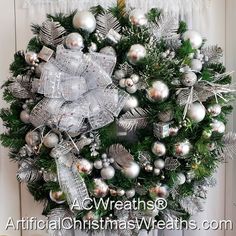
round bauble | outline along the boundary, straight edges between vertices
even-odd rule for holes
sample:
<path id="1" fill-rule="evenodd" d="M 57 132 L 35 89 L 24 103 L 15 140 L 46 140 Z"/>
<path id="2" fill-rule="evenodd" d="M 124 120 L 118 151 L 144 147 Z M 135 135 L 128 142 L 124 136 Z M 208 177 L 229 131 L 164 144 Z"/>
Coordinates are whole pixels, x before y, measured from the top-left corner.
<path id="1" fill-rule="evenodd" d="M 24 111 L 21 111 L 20 116 L 20 118 L 22 122 L 27 124 L 30 123 L 30 115 L 26 110 L 22 110 Z"/>
<path id="2" fill-rule="evenodd" d="M 138 107 L 138 99 L 134 96 L 130 96 L 127 100 L 127 101 L 123 108 L 124 111 L 127 111 L 132 109 Z"/>
<path id="3" fill-rule="evenodd" d="M 131 94 L 135 93 L 137 90 L 138 89 L 136 85 L 134 83 L 132 86 L 126 87 L 126 91 Z"/>
<path id="4" fill-rule="evenodd" d="M 121 88 L 125 88 L 126 86 L 126 79 L 123 78 L 119 80 L 119 85 Z"/>
<path id="5" fill-rule="evenodd" d="M 87 11 L 79 11 L 74 15 L 73 20 L 73 24 L 74 28 L 79 29 L 81 29 L 89 33 L 91 33 L 95 30 L 96 26 L 96 20 L 94 16 L 91 12 Z"/>
<path id="6" fill-rule="evenodd" d="M 135 195 L 135 189 L 129 189 L 131 190 L 127 190 L 125 193 L 126 197 L 129 198 L 133 198 Z"/>
<path id="7" fill-rule="evenodd" d="M 94 179 L 94 188 L 92 192 L 95 197 L 99 198 L 104 197 L 108 194 L 109 188 L 108 186 L 103 180 L 99 179 Z"/>
<path id="8" fill-rule="evenodd" d="M 181 83 L 185 86 L 193 86 L 197 81 L 197 75 L 193 72 L 186 72 L 188 73 L 184 73 L 181 79 Z"/>
<path id="9" fill-rule="evenodd" d="M 125 176 L 131 179 L 135 179 L 134 178 L 138 177 L 140 171 L 140 167 L 136 162 L 132 162 L 130 166 L 126 168 L 122 169 L 124 170 L 122 171 Z"/>
<path id="10" fill-rule="evenodd" d="M 93 168 L 93 166 L 91 162 L 86 159 L 82 158 L 80 160 L 79 158 L 76 164 L 77 170 L 81 173 L 90 174 Z"/>
<path id="11" fill-rule="evenodd" d="M 139 9 L 136 9 L 132 10 L 129 14 L 129 21 L 130 21 L 132 25 L 138 26 L 142 26 L 147 24 L 147 22 L 148 22 L 145 14 L 143 10 Z"/>
<path id="12" fill-rule="evenodd" d="M 145 171 L 150 172 L 154 171 L 153 170 L 153 166 L 149 164 L 144 167 Z"/>
<path id="13" fill-rule="evenodd" d="M 203 42 L 202 36 L 197 32 L 192 30 L 190 30 L 186 31 L 183 35 L 183 40 L 185 41 L 189 40 L 192 47 L 192 48 L 196 49 L 200 48 Z"/>
<path id="14" fill-rule="evenodd" d="M 206 113 L 205 107 L 200 103 L 198 102 L 194 102 L 196 103 L 191 104 L 189 108 L 187 113 L 187 117 L 191 119 L 194 122 L 198 123 L 202 121 L 205 117 Z"/>
<path id="15" fill-rule="evenodd" d="M 133 80 L 129 78 L 127 79 L 125 79 L 125 86 L 128 87 L 132 87 L 134 84 Z"/>
<path id="16" fill-rule="evenodd" d="M 96 160 L 93 165 L 94 165 L 94 168 L 97 169 L 102 169 L 103 165 L 103 164 L 101 160 Z"/>
<path id="17" fill-rule="evenodd" d="M 124 196 L 125 195 L 125 191 L 122 189 L 117 189 L 117 195 L 120 196 Z"/>
<path id="18" fill-rule="evenodd" d="M 212 116 L 214 117 L 218 116 L 221 112 L 221 108 L 222 109 L 220 104 L 213 104 L 215 105 L 210 105 L 207 109 L 208 113 Z"/>
<path id="19" fill-rule="evenodd" d="M 174 136 L 177 135 L 178 131 L 179 131 L 179 127 L 175 126 L 171 127 L 169 129 L 169 134 L 170 136 Z"/>
<path id="20" fill-rule="evenodd" d="M 155 154 L 157 156 L 164 156 L 166 153 L 166 148 L 164 144 L 160 142 L 158 142 L 158 141 L 154 143 L 152 147 L 152 151 L 154 155 Z"/>
<path id="21" fill-rule="evenodd" d="M 155 81 L 152 85 L 147 91 L 147 96 L 150 101 L 157 102 L 162 102 L 166 100 L 169 96 L 169 89 L 167 85 L 164 82 L 160 81 Z"/>
<path id="22" fill-rule="evenodd" d="M 35 64 L 39 62 L 38 58 L 37 53 L 30 51 L 26 53 L 25 56 L 25 60 L 27 64 L 32 65 L 37 65 Z"/>
<path id="23" fill-rule="evenodd" d="M 65 198 L 65 194 L 61 191 L 53 191 L 51 190 L 49 194 L 51 200 L 57 203 L 57 204 L 61 204 L 65 202 L 66 201 Z"/>
<path id="24" fill-rule="evenodd" d="M 90 52 L 96 52 L 98 49 L 97 44 L 93 42 L 91 42 L 90 46 L 88 46 L 89 53 Z"/>
<path id="25" fill-rule="evenodd" d="M 139 75 L 135 74 L 132 74 L 130 77 L 130 78 L 135 84 L 139 82 L 140 78 Z"/>
<path id="26" fill-rule="evenodd" d="M 165 111 L 159 112 L 157 118 L 158 116 L 158 119 L 162 122 L 168 122 L 172 120 L 173 118 L 173 111 L 171 110 L 167 110 Z"/>
<path id="27" fill-rule="evenodd" d="M 59 138 L 57 134 L 53 133 L 50 133 L 44 137 L 43 142 L 44 145 L 49 148 L 54 148 L 59 142 Z"/>
<path id="28" fill-rule="evenodd" d="M 114 48 L 110 46 L 105 46 L 107 47 L 103 47 L 99 52 L 103 54 L 104 54 L 116 57 L 116 52 Z"/>
<path id="29" fill-rule="evenodd" d="M 150 194 L 153 198 L 157 198 L 157 197 L 161 198 L 165 198 L 167 197 L 169 193 L 168 194 L 168 190 L 167 186 L 158 186 L 154 187 L 149 190 Z"/>
<path id="30" fill-rule="evenodd" d="M 212 129 L 212 131 L 217 132 L 222 134 L 223 133 L 224 133 L 226 128 L 224 123 L 222 121 L 214 120 L 213 121 L 210 125 Z"/>
<path id="31" fill-rule="evenodd" d="M 191 145 L 189 141 L 187 140 L 185 141 L 176 143 L 174 146 L 174 155 L 177 157 L 183 158 L 188 155 L 191 149 Z"/>
<path id="32" fill-rule="evenodd" d="M 115 169 L 111 166 L 110 165 L 106 167 L 103 167 L 101 171 L 101 177 L 104 179 L 108 179 L 106 180 L 111 179 L 114 177 L 115 173 Z"/>
<path id="33" fill-rule="evenodd" d="M 82 50 L 84 46 L 83 40 L 82 36 L 78 33 L 71 33 L 66 37 L 65 41 L 65 45 L 68 49 L 77 50 Z"/>
<path id="34" fill-rule="evenodd" d="M 209 139 L 212 135 L 212 130 L 204 130 L 202 134 L 202 135 L 205 139 Z"/>
<path id="35" fill-rule="evenodd" d="M 163 169 L 165 166 L 165 161 L 162 159 L 158 159 L 154 161 L 154 166 L 158 169 Z"/>
<path id="36" fill-rule="evenodd" d="M 116 70 L 114 74 L 115 79 L 120 80 L 125 78 L 126 74 L 123 70 Z M 124 83 L 125 85 L 125 80 Z"/>
<path id="37" fill-rule="evenodd" d="M 200 72 L 202 69 L 202 62 L 198 59 L 194 59 L 191 61 L 191 65 L 190 66 L 193 71 Z"/>
<path id="38" fill-rule="evenodd" d="M 175 181 L 177 185 L 182 185 L 186 182 L 186 178 L 184 174 L 182 173 L 177 173 L 176 177 L 176 181 Z"/>
<path id="39" fill-rule="evenodd" d="M 160 176 L 161 170 L 157 168 L 154 168 L 154 175 L 158 176 L 159 174 Z"/>
<path id="40" fill-rule="evenodd" d="M 129 62 L 134 65 L 137 63 L 146 56 L 146 50 L 144 46 L 140 44 L 136 44 L 131 46 L 127 55 Z"/>
<path id="41" fill-rule="evenodd" d="M 34 147 L 38 145 L 38 143 L 39 145 L 41 141 L 40 134 L 36 131 L 31 131 L 27 133 L 25 137 L 25 140 L 28 145 Z"/>

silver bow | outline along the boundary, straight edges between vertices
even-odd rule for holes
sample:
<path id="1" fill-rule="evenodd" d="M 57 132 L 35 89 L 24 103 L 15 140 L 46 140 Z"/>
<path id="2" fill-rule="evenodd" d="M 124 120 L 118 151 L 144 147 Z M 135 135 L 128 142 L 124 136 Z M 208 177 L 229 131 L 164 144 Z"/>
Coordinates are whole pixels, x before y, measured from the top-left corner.
<path id="1" fill-rule="evenodd" d="M 112 122 L 120 112 L 127 100 L 128 94 L 114 86 L 112 82 L 111 76 L 116 63 L 116 57 L 107 54 L 97 53 L 84 54 L 79 51 L 66 50 L 63 46 L 58 46 L 57 51 L 56 58 L 51 60 L 45 64 L 40 81 L 38 92 L 48 98 L 40 102 L 33 110 L 31 114 L 31 122 L 36 126 L 46 124 L 54 125 L 61 130 L 71 132 L 78 132 L 82 126 L 85 119 L 88 119 L 91 129 L 98 129 Z M 42 117 L 42 113 L 47 113 L 47 118 Z"/>

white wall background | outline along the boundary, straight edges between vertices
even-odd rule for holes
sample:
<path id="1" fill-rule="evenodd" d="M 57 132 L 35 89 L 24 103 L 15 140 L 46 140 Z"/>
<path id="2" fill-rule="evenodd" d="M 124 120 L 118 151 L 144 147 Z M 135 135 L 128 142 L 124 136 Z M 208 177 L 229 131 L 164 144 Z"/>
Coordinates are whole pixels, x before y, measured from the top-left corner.
<path id="1" fill-rule="evenodd" d="M 40 219 L 41 217 L 42 206 L 34 201 L 24 185 L 19 185 L 15 178 L 16 165 L 8 160 L 7 151 L 1 147 L 0 152 L 0 224 L 0 235 L 17 236 L 43 236 L 47 233 L 40 231 L 5 231 L 4 229 L 8 217 L 13 217 L 16 221 L 21 216 L 25 217 L 36 216 Z M 195 11 L 193 21 L 193 28 L 201 32 L 203 36 L 207 38 L 209 44 L 218 44 L 225 50 L 225 61 L 229 70 L 236 70 L 236 30 L 235 26 L 236 20 L 236 0 L 211 0 L 211 4 L 208 9 L 208 13 L 201 11 Z M 2 83 L 8 75 L 8 67 L 13 58 L 14 51 L 22 49 L 25 49 L 27 43 L 31 37 L 30 28 L 31 19 L 33 18 L 39 22 L 44 19 L 43 9 L 37 9 L 32 17 L 26 9 L 22 9 L 23 0 L 2 0 L 0 3 L 1 10 L 0 19 L 0 30 L 1 34 L 0 39 L 0 78 Z M 205 211 L 194 217 L 200 223 L 204 220 L 217 220 L 230 219 L 234 221 L 236 228 L 236 189 L 235 185 L 236 175 L 236 161 L 231 161 L 225 165 L 222 165 L 216 175 L 218 183 L 216 187 L 210 190 L 205 206 Z M 165 232 L 164 236 L 235 236 L 236 231 L 225 231 L 219 230 L 217 231 L 193 231 Z M 236 116 L 232 116 L 229 128 L 236 130 L 236 122 L 232 122 Z M 154 232 L 153 235 L 160 236 L 163 232 Z M 6 105 L 1 100 L 1 107 Z M 93 5 L 95 0 L 91 1 L 87 0 Z M 108 3 L 111 1 L 100 1 Z"/>

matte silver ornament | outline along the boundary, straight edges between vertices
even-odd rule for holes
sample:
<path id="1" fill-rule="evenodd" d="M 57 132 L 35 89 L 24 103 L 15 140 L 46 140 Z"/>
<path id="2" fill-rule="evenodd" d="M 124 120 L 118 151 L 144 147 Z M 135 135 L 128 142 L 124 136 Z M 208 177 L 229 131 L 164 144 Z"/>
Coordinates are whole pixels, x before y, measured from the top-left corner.
<path id="1" fill-rule="evenodd" d="M 25 56 L 25 60 L 27 64 L 35 66 L 33 65 L 35 65 L 39 62 L 37 53 L 30 51 L 26 53 Z"/>
<path id="2" fill-rule="evenodd" d="M 150 101 L 157 102 L 162 102 L 166 100 L 169 96 L 169 89 L 167 85 L 163 82 L 159 80 L 156 80 L 152 85 L 147 91 L 147 96 Z"/>
<path id="3" fill-rule="evenodd" d="M 211 116 L 215 117 L 219 115 L 221 113 L 221 109 L 222 109 L 220 104 L 212 104 L 214 105 L 210 105 L 207 109 L 207 110 Z"/>
<path id="4" fill-rule="evenodd" d="M 84 158 L 80 158 L 82 159 L 79 159 L 76 163 L 77 170 L 81 173 L 90 174 L 93 168 L 93 166 L 91 162 Z"/>
<path id="5" fill-rule="evenodd" d="M 30 117 L 29 113 L 25 110 L 23 110 L 22 112 L 21 110 L 20 117 L 21 121 L 27 124 L 30 123 Z"/>
<path id="6" fill-rule="evenodd" d="M 138 26 L 142 26 L 146 25 L 148 21 L 146 16 L 143 10 L 139 9 L 136 9 L 132 10 L 129 14 L 129 21 L 130 21 L 132 25 Z"/>
<path id="7" fill-rule="evenodd" d="M 132 74 L 130 77 L 130 78 L 135 84 L 139 82 L 140 78 L 139 75 L 135 74 Z"/>
<path id="8" fill-rule="evenodd" d="M 94 165 L 94 168 L 97 169 L 102 169 L 103 165 L 103 164 L 101 160 L 96 160 L 93 165 Z"/>
<path id="9" fill-rule="evenodd" d="M 182 173 L 177 173 L 176 178 L 176 184 L 178 185 L 182 185 L 186 182 L 186 178 L 184 174 Z"/>
<path id="10" fill-rule="evenodd" d="M 65 44 L 68 49 L 76 50 L 80 50 L 83 49 L 84 45 L 82 36 L 78 33 L 70 33 L 66 38 L 65 40 Z"/>
<path id="11" fill-rule="evenodd" d="M 193 72 L 189 71 L 191 72 L 184 73 L 184 74 L 181 79 L 181 83 L 185 86 L 188 86 L 189 87 L 194 85 L 197 81 L 197 75 Z"/>
<path id="12" fill-rule="evenodd" d="M 131 162 L 131 165 L 130 163 L 129 167 L 124 168 L 122 171 L 125 176 L 131 179 L 134 179 L 138 177 L 140 170 L 140 166 L 135 162 Z"/>
<path id="13" fill-rule="evenodd" d="M 217 132 L 222 134 L 223 133 L 224 133 L 226 128 L 224 123 L 221 121 L 217 120 L 213 120 L 213 121 L 210 125 L 212 129 L 212 131 Z"/>
<path id="14" fill-rule="evenodd" d="M 125 194 L 127 198 L 133 198 L 135 195 L 135 189 L 129 189 L 131 190 L 126 190 Z"/>
<path id="15" fill-rule="evenodd" d="M 160 176 L 161 170 L 157 168 L 154 168 L 154 175 L 158 176 L 159 174 Z"/>
<path id="16" fill-rule="evenodd" d="M 192 146 L 191 145 L 189 141 L 188 140 L 184 140 L 186 141 L 176 143 L 174 146 L 174 155 L 177 157 L 181 158 L 185 158 L 190 152 Z"/>
<path id="17" fill-rule="evenodd" d="M 101 169 L 101 177 L 104 179 L 108 180 L 113 178 L 115 174 L 115 170 L 112 166 L 108 165 L 110 166 L 104 167 Z"/>
<path id="18" fill-rule="evenodd" d="M 154 143 L 152 147 L 152 151 L 154 155 L 155 154 L 157 156 L 164 156 L 166 153 L 166 148 L 164 144 L 160 142 L 158 142 L 158 141 Z"/>
<path id="19" fill-rule="evenodd" d="M 183 35 L 183 40 L 185 41 L 189 40 L 191 45 L 194 49 L 196 49 L 200 48 L 203 42 L 202 36 L 197 32 L 192 30 L 190 30 L 186 31 Z"/>
<path id="20" fill-rule="evenodd" d="M 81 29 L 89 33 L 91 33 L 95 30 L 96 26 L 96 20 L 94 16 L 91 12 L 87 11 L 79 11 L 74 15 L 73 20 L 73 24 L 74 28 L 79 29 Z"/>
<path id="21" fill-rule="evenodd" d="M 138 99 L 134 96 L 130 96 L 125 104 L 123 108 L 124 111 L 128 111 L 134 108 L 138 107 Z"/>
<path id="22" fill-rule="evenodd" d="M 200 72 L 202 69 L 202 62 L 198 59 L 194 59 L 191 61 L 191 65 L 190 65 L 192 70 L 195 71 Z"/>
<path id="23" fill-rule="evenodd" d="M 39 145 L 41 141 L 40 134 L 36 131 L 31 131 L 27 133 L 25 137 L 25 140 L 28 145 L 34 147 L 38 145 L 38 143 Z"/>
<path id="24" fill-rule="evenodd" d="M 191 119 L 193 121 L 197 123 L 201 122 L 205 117 L 206 113 L 206 109 L 205 108 L 201 103 L 197 102 L 196 102 L 192 104 L 191 104 L 188 109 L 187 113 L 187 117 Z"/>
<path id="25" fill-rule="evenodd" d="M 154 166 L 159 169 L 163 169 L 165 166 L 165 161 L 162 159 L 158 159 L 154 161 Z"/>
<path id="26" fill-rule="evenodd" d="M 140 44 L 135 44 L 131 46 L 128 53 L 127 54 L 128 59 L 130 63 L 134 65 L 138 63 L 141 59 L 145 58 L 146 54 L 146 50 L 144 46 Z"/>
<path id="27" fill-rule="evenodd" d="M 48 134 L 44 137 L 43 142 L 44 145 L 49 148 L 53 148 L 59 143 L 59 139 L 58 135 L 52 132 Z"/>

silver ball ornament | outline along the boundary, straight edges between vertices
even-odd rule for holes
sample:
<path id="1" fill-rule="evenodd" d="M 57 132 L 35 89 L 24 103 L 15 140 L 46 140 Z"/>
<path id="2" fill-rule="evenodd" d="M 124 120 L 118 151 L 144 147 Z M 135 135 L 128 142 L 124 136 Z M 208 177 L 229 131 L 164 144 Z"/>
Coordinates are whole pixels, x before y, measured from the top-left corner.
<path id="1" fill-rule="evenodd" d="M 183 35 L 183 40 L 185 41 L 189 40 L 192 47 L 192 48 L 196 49 L 200 48 L 203 42 L 202 36 L 197 32 L 192 30 L 190 30 L 186 31 Z"/>
<path id="2" fill-rule="evenodd" d="M 131 94 L 135 93 L 137 90 L 138 89 L 136 85 L 134 83 L 132 86 L 126 87 L 126 91 Z"/>
<path id="3" fill-rule="evenodd" d="M 169 89 L 167 85 L 163 82 L 158 80 L 159 81 L 155 81 L 152 85 L 147 91 L 147 96 L 150 101 L 157 102 L 162 102 L 166 100 L 169 96 Z"/>
<path id="4" fill-rule="evenodd" d="M 166 153 L 166 148 L 164 144 L 160 142 L 158 142 L 158 141 L 154 143 L 152 147 L 152 151 L 154 155 L 155 154 L 157 156 L 164 156 Z"/>
<path id="5" fill-rule="evenodd" d="M 40 138 L 40 134 L 36 131 L 31 131 L 27 133 L 25 137 L 25 140 L 28 145 L 34 147 L 38 145 L 38 143 L 39 145 L 41 140 Z"/>
<path id="6" fill-rule="evenodd" d="M 134 84 L 133 80 L 129 78 L 125 79 L 125 86 L 128 87 L 132 87 Z"/>
<path id="7" fill-rule="evenodd" d="M 185 141 L 176 143 L 174 146 L 174 154 L 176 157 L 183 158 L 188 155 L 190 151 L 192 146 L 191 145 L 189 141 L 187 140 Z"/>
<path id="8" fill-rule="evenodd" d="M 116 57 L 116 53 L 115 49 L 111 46 L 105 46 L 107 47 L 103 47 L 99 52 L 103 54 L 104 54 Z"/>
<path id="9" fill-rule="evenodd" d="M 49 148 L 54 148 L 59 142 L 59 138 L 57 134 L 53 133 L 50 133 L 44 137 L 43 142 L 44 145 Z"/>
<path id="10" fill-rule="evenodd" d="M 217 132 L 221 134 L 224 133 L 226 128 L 224 123 L 222 121 L 214 120 L 213 121 L 210 125 L 212 129 L 212 131 Z"/>
<path id="11" fill-rule="evenodd" d="M 139 75 L 135 74 L 132 74 L 130 77 L 130 78 L 135 84 L 139 82 L 140 78 Z"/>
<path id="12" fill-rule="evenodd" d="M 119 85 L 121 88 L 125 88 L 126 86 L 126 79 L 120 79 L 119 81 Z"/>
<path id="13" fill-rule="evenodd" d="M 182 173 L 178 173 L 176 176 L 176 184 L 178 185 L 182 185 L 186 182 L 186 178 L 184 174 Z"/>
<path id="14" fill-rule="evenodd" d="M 81 158 L 80 160 L 79 158 L 76 164 L 77 170 L 81 173 L 90 174 L 93 168 L 93 164 L 91 162 L 84 158 Z"/>
<path id="15" fill-rule="evenodd" d="M 96 20 L 94 16 L 91 12 L 87 11 L 79 11 L 74 15 L 73 20 L 73 24 L 74 28 L 79 29 L 81 29 L 89 33 L 91 33 L 95 30 L 96 26 Z"/>
<path id="16" fill-rule="evenodd" d="M 154 161 L 154 166 L 158 169 L 163 169 L 165 166 L 165 161 L 162 159 L 158 159 Z"/>
<path id="17" fill-rule="evenodd" d="M 146 50 L 144 46 L 140 44 L 136 44 L 131 46 L 127 55 L 129 62 L 134 65 L 136 64 L 142 59 L 146 56 Z"/>
<path id="18" fill-rule="evenodd" d="M 102 169 L 103 165 L 103 164 L 101 160 L 96 160 L 93 165 L 94 165 L 94 168 L 97 169 Z"/>
<path id="19" fill-rule="evenodd" d="M 130 96 L 127 100 L 127 101 L 124 106 L 123 109 L 125 111 L 131 110 L 132 109 L 138 107 L 138 99 L 134 96 Z"/>
<path id="20" fill-rule="evenodd" d="M 84 45 L 82 36 L 78 33 L 70 33 L 66 38 L 65 40 L 65 44 L 68 49 L 76 50 L 80 50 L 83 49 Z"/>
<path id="21" fill-rule="evenodd" d="M 160 169 L 156 168 L 154 170 L 154 175 L 158 176 L 159 174 L 160 176 L 161 170 Z"/>
<path id="22" fill-rule="evenodd" d="M 211 116 L 215 117 L 219 115 L 220 114 L 222 109 L 220 104 L 213 104 L 215 105 L 210 105 L 207 109 L 207 110 Z"/>
<path id="23" fill-rule="evenodd" d="M 194 59 L 191 61 L 191 65 L 190 66 L 193 71 L 195 71 L 200 72 L 202 69 L 202 62 L 198 59 Z"/>
<path id="24" fill-rule="evenodd" d="M 132 162 L 130 166 L 126 168 L 125 167 L 122 171 L 125 176 L 131 179 L 133 179 L 137 177 L 138 176 L 140 171 L 140 167 L 136 162 Z"/>
<path id="25" fill-rule="evenodd" d="M 149 163 L 148 165 L 146 165 L 144 169 L 146 170 L 144 171 L 151 172 L 153 171 L 153 165 L 152 167 Z"/>
<path id="26" fill-rule="evenodd" d="M 127 190 L 125 193 L 126 197 L 129 198 L 133 198 L 135 195 L 135 190 L 133 189 L 129 189 L 131 190 Z"/>
<path id="27" fill-rule="evenodd" d="M 184 74 L 181 79 L 181 83 L 185 86 L 193 86 L 197 81 L 197 75 L 193 72 L 189 71 L 191 72 L 184 73 Z"/>
<path id="28" fill-rule="evenodd" d="M 117 191 L 117 195 L 120 196 L 124 196 L 125 195 L 125 191 L 122 189 L 118 189 Z"/>
<path id="29" fill-rule="evenodd" d="M 102 168 L 101 172 L 101 176 L 103 179 L 107 179 L 108 180 L 113 178 L 115 174 L 115 169 L 111 166 L 110 165 L 107 167 Z"/>
<path id="30" fill-rule="evenodd" d="M 25 56 L 25 60 L 28 65 L 37 65 L 35 64 L 39 62 L 37 53 L 30 51 L 26 53 Z"/>
<path id="31" fill-rule="evenodd" d="M 24 111 L 21 111 L 20 115 L 20 119 L 22 122 L 27 124 L 30 123 L 30 115 L 26 110 L 22 110 Z"/>
<path id="32" fill-rule="evenodd" d="M 189 108 L 187 113 L 187 117 L 191 119 L 193 121 L 197 123 L 201 122 L 205 117 L 206 113 L 206 109 L 205 108 L 201 103 L 197 102 L 196 102 L 192 104 L 191 104 Z"/>
<path id="33" fill-rule="evenodd" d="M 123 70 L 116 70 L 114 74 L 115 79 L 120 80 L 124 78 L 125 78 L 126 74 Z"/>
<path id="34" fill-rule="evenodd" d="M 104 197 L 108 194 L 109 188 L 107 184 L 101 179 L 94 179 L 94 185 L 95 185 L 93 190 L 92 193 L 95 197 L 99 198 Z"/>
<path id="35" fill-rule="evenodd" d="M 58 203 L 56 204 L 61 204 L 65 202 L 66 201 L 65 198 L 64 193 L 61 191 L 56 191 L 56 192 L 51 190 L 49 194 L 50 198 L 52 201 Z"/>
<path id="36" fill-rule="evenodd" d="M 148 21 L 145 14 L 143 10 L 139 9 L 136 9 L 132 10 L 129 14 L 129 21 L 130 21 L 132 25 L 138 26 L 142 26 L 146 25 Z"/>

